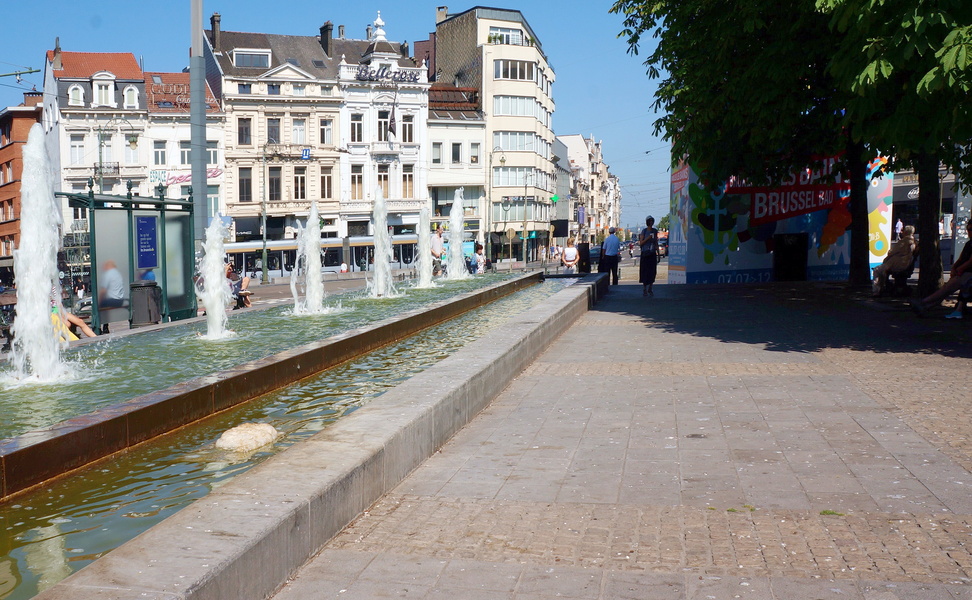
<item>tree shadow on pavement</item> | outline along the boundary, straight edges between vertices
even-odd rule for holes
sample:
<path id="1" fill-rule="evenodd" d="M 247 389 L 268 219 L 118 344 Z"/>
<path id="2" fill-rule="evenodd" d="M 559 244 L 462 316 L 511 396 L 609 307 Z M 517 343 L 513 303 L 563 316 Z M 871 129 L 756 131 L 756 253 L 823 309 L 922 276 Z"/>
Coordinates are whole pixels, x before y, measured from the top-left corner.
<path id="1" fill-rule="evenodd" d="M 789 282 L 783 283 L 719 285 L 656 285 L 654 297 L 642 297 L 640 284 L 612 286 L 610 293 L 594 307 L 595 312 L 621 314 L 639 317 L 647 325 L 675 333 L 697 336 L 728 342 L 763 345 L 769 351 L 806 353 L 831 348 L 878 352 L 934 354 L 958 358 L 972 358 L 972 319 L 946 320 L 937 314 L 928 318 L 919 318 L 900 300 L 883 301 L 870 299 L 870 289 L 837 282 Z"/>

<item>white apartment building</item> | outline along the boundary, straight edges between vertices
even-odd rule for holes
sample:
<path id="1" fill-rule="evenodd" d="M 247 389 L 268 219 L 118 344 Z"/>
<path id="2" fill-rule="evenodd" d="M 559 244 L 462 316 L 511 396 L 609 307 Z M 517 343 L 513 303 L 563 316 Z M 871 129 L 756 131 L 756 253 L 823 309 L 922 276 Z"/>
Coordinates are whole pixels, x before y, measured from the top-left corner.
<path id="1" fill-rule="evenodd" d="M 47 133 L 47 143 L 56 176 L 55 187 L 59 191 L 85 193 L 92 187 L 97 194 L 125 195 L 130 190 L 136 196 L 157 196 L 159 183 L 167 187 L 164 192 L 167 198 L 186 198 L 190 184 L 183 185 L 182 168 L 189 174 L 188 157 L 190 135 L 188 73 L 144 73 L 132 53 L 65 52 L 57 45 L 54 50 L 48 51 L 44 77 L 45 85 L 43 124 Z M 211 91 L 207 90 L 207 127 L 213 147 L 210 151 L 210 192 L 213 199 L 218 197 L 222 165 L 219 150 L 219 135 L 222 130 L 222 116 Z M 88 227 L 86 209 L 70 208 L 65 201 L 62 206 L 64 233 L 86 232 Z"/>
<path id="2" fill-rule="evenodd" d="M 549 245 L 549 225 L 551 218 L 551 197 L 554 193 L 554 170 L 551 147 L 553 141 L 552 116 L 555 109 L 552 93 L 555 74 L 544 53 L 540 41 L 520 11 L 494 8 L 476 7 L 457 14 L 449 14 L 446 6 L 437 9 L 437 23 L 434 38 L 434 65 L 437 82 L 479 90 L 485 121 L 486 152 L 482 159 L 492 164 L 487 187 L 489 231 L 498 235 L 511 230 L 515 231 L 514 254 L 522 259 L 525 239 L 528 258 L 534 260 L 541 245 Z"/>
<path id="3" fill-rule="evenodd" d="M 567 147 L 567 157 L 574 180 L 571 193 L 576 203 L 579 235 L 585 239 L 596 240 L 605 235 L 607 228 L 620 226 L 620 217 L 621 190 L 618 178 L 610 173 L 608 165 L 604 162 L 602 152 L 602 143 L 591 138 L 585 138 L 579 134 L 556 136 Z"/>
<path id="4" fill-rule="evenodd" d="M 306 219 L 312 202 L 317 202 L 325 238 L 372 234 L 372 206 L 379 188 L 387 200 L 390 224 L 398 232 L 414 231 L 420 207 L 428 204 L 424 150 L 429 85 L 425 68 L 408 57 L 408 46 L 387 41 L 380 15 L 363 40 L 345 39 L 343 25 L 335 38 L 330 21 L 321 26 L 317 37 L 222 31 L 220 14 L 213 15 L 207 37 L 207 74 L 211 86 L 222 100 L 225 112 L 226 177 L 225 196 L 226 214 L 233 217 L 237 241 L 262 238 L 261 219 L 266 211 L 267 239 L 293 238 L 298 220 Z"/>
<path id="5" fill-rule="evenodd" d="M 430 91 L 428 116 L 429 142 L 430 151 L 428 184 L 432 207 L 432 222 L 448 222 L 455 206 L 454 201 L 458 190 L 462 190 L 460 208 L 465 216 L 463 229 L 478 243 L 486 244 L 486 225 L 484 221 L 486 192 L 485 121 L 479 107 L 478 90 L 471 88 L 457 88 L 436 83 Z"/>

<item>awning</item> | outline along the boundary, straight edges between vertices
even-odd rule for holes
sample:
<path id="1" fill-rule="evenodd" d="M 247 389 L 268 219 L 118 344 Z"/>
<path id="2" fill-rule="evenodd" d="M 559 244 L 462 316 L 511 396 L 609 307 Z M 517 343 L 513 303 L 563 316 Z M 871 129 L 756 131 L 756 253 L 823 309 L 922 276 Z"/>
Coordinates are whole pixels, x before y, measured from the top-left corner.
<path id="1" fill-rule="evenodd" d="M 893 204 L 912 203 L 918 203 L 919 186 L 915 184 L 909 185 L 893 186 Z M 942 192 L 942 201 L 951 201 L 954 197 L 955 193 L 954 188 L 951 184 L 946 184 Z"/>

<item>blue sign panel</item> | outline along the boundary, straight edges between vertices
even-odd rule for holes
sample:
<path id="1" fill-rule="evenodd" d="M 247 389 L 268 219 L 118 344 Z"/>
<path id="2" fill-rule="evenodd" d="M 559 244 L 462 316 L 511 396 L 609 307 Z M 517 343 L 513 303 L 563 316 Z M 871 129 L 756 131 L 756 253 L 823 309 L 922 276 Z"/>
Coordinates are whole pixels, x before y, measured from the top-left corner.
<path id="1" fill-rule="evenodd" d="M 135 216 L 136 258 L 136 269 L 140 270 L 147 269 L 159 268 L 158 255 L 158 218 L 154 216 Z"/>
<path id="2" fill-rule="evenodd" d="M 301 159 L 304 160 L 308 160 L 311 158 L 310 153 L 310 148 L 306 148 L 302 149 Z"/>

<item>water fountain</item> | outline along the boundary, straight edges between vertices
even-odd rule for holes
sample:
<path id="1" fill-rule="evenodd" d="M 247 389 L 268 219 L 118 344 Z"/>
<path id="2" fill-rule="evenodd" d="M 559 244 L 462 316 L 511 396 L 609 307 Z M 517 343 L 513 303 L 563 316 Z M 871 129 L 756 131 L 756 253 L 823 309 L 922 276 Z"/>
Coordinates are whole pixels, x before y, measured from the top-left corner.
<path id="1" fill-rule="evenodd" d="M 38 123 L 31 127 L 23 153 L 22 200 L 20 245 L 13 253 L 15 272 L 17 276 L 17 317 L 11 328 L 14 337 L 11 361 L 14 366 L 13 378 L 24 381 L 51 382 L 64 378 L 68 371 L 61 357 L 61 349 L 67 345 L 56 336 L 52 315 L 52 300 L 59 303 L 59 297 L 52 298 L 52 289 L 60 290 L 57 268 L 57 255 L 61 212 L 53 193 L 53 175 L 45 148 L 43 127 Z"/>
<path id="2" fill-rule="evenodd" d="M 316 202 L 313 202 L 305 227 L 298 222 L 297 245 L 297 266 L 304 269 L 304 301 L 299 300 L 298 285 L 298 278 L 295 273 L 291 278 L 290 285 L 294 301 L 293 315 L 324 314 L 332 310 L 324 306 L 325 291 L 324 292 L 320 246 L 321 239 L 319 214 Z"/>
<path id="3" fill-rule="evenodd" d="M 391 269 L 391 262 L 393 258 L 390 235 L 388 231 L 387 218 L 387 205 L 382 191 L 379 187 L 376 191 L 373 213 L 374 229 L 374 276 L 369 282 L 369 296 L 373 298 L 384 298 L 397 297 L 399 293 L 394 286 Z"/>
<path id="4" fill-rule="evenodd" d="M 452 280 L 466 279 L 470 277 L 463 253 L 464 221 L 463 196 L 464 188 L 460 186 L 455 192 L 450 214 L 449 245 L 447 253 L 447 279 Z"/>
<path id="5" fill-rule="evenodd" d="M 417 250 L 418 283 L 415 287 L 421 289 L 435 287 L 436 285 L 432 280 L 432 265 L 430 235 L 430 211 L 428 207 L 422 207 L 419 218 Z"/>
<path id="6" fill-rule="evenodd" d="M 219 340 L 234 336 L 227 328 L 228 321 L 226 307 L 232 299 L 232 291 L 226 275 L 226 265 L 224 261 L 224 240 L 229 233 L 219 214 L 217 214 L 206 229 L 203 247 L 204 254 L 200 266 L 201 277 L 196 283 L 197 294 L 201 299 L 206 311 L 207 323 L 207 332 L 204 337 L 210 340 Z"/>

